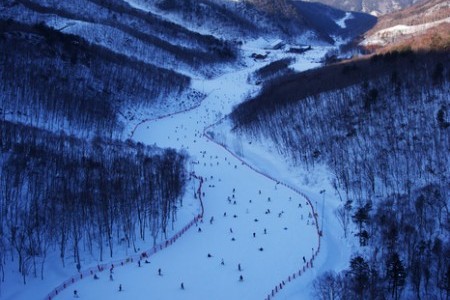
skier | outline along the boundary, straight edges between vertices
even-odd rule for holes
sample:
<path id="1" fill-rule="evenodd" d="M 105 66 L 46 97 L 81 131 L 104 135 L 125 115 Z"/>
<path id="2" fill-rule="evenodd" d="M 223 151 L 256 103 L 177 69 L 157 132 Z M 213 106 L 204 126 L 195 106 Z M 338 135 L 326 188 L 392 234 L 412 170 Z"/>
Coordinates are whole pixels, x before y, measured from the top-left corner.
<path id="1" fill-rule="evenodd" d="M 202 231 L 200 227 L 198 228 L 198 232 L 201 232 Z"/>
<path id="2" fill-rule="evenodd" d="M 212 256 L 209 252 L 207 255 L 208 258 L 211 258 Z"/>
<path id="3" fill-rule="evenodd" d="M 161 276 L 162 276 L 162 272 L 160 267 L 158 270 L 158 275 Z"/>
<path id="4" fill-rule="evenodd" d="M 233 233 L 233 231 L 231 227 L 230 228 L 230 233 Z"/>
<path id="5" fill-rule="evenodd" d="M 221 264 L 222 265 L 224 265 L 224 259 L 222 257 Z"/>
<path id="6" fill-rule="evenodd" d="M 256 236 L 256 233 L 254 231 L 253 233 L 253 238 L 257 237 Z"/>
<path id="7" fill-rule="evenodd" d="M 214 219 L 213 215 L 210 220 L 210 224 L 212 224 L 214 220 Z"/>
<path id="8" fill-rule="evenodd" d="M 240 263 L 238 265 L 238 271 L 242 271 Z"/>
<path id="9" fill-rule="evenodd" d="M 242 282 L 243 281 L 243 277 L 244 276 L 240 275 L 239 280 L 240 281 Z"/>
<path id="10" fill-rule="evenodd" d="M 113 281 L 113 276 L 114 275 L 110 274 L 110 281 Z"/>
<path id="11" fill-rule="evenodd" d="M 77 290 L 74 290 L 73 293 L 75 298 L 79 298 L 79 296 Z"/>
<path id="12" fill-rule="evenodd" d="M 267 230 L 268 229 L 264 228 L 264 234 L 267 234 Z"/>
<path id="13" fill-rule="evenodd" d="M 96 275 L 95 273 L 93 278 L 96 280 L 100 279 L 99 278 L 97 274 Z"/>
<path id="14" fill-rule="evenodd" d="M 122 290 L 122 285 L 120 283 L 119 288 L 119 292 L 123 291 Z"/>
<path id="15" fill-rule="evenodd" d="M 138 263 L 138 267 L 141 267 L 141 261 L 139 259 Z"/>
<path id="16" fill-rule="evenodd" d="M 303 258 L 304 263 L 306 263 L 306 260 L 304 255 Z"/>
<path id="17" fill-rule="evenodd" d="M 184 290 L 185 288 L 184 287 L 184 283 L 182 281 L 181 285 L 181 289 Z"/>

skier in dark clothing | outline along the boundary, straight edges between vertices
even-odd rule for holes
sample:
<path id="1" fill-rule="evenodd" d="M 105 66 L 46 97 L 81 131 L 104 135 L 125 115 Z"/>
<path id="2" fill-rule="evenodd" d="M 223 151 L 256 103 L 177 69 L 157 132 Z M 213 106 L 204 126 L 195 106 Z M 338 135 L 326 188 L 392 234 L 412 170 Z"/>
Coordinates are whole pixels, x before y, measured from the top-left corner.
<path id="1" fill-rule="evenodd" d="M 122 285 L 120 283 L 119 288 L 119 292 L 123 291 L 122 290 Z"/>
<path id="2" fill-rule="evenodd" d="M 161 276 L 162 276 L 162 272 L 160 267 L 158 270 L 158 275 Z"/>
<path id="3" fill-rule="evenodd" d="M 239 280 L 240 281 L 242 282 L 243 281 L 243 277 L 244 276 L 240 275 Z"/>
<path id="4" fill-rule="evenodd" d="M 185 288 L 184 287 L 184 283 L 182 281 L 181 285 L 181 289 L 184 290 Z"/>
<path id="5" fill-rule="evenodd" d="M 238 271 L 242 271 L 240 263 L 238 265 Z"/>
<path id="6" fill-rule="evenodd" d="M 74 290 L 73 293 L 75 298 L 79 298 L 79 296 L 77 290 Z"/>

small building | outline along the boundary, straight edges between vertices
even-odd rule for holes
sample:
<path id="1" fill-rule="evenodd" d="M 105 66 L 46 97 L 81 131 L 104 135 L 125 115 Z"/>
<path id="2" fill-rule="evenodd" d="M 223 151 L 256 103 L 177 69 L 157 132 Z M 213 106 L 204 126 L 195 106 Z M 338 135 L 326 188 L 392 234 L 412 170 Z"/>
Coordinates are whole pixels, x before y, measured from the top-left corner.
<path id="1" fill-rule="evenodd" d="M 273 41 L 269 44 L 268 48 L 274 50 L 278 50 L 284 47 L 285 45 L 284 41 L 280 39 L 278 39 Z"/>

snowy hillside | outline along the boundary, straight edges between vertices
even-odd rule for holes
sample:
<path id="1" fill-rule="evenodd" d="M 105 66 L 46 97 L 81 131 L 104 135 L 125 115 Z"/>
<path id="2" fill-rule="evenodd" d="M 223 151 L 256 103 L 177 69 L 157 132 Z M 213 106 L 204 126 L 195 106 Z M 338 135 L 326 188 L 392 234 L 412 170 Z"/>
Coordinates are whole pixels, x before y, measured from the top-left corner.
<path id="1" fill-rule="evenodd" d="M 416 53 L 410 50 L 357 59 L 297 74 L 286 75 L 266 85 L 259 94 L 236 107 L 220 132 L 233 132 L 235 137 L 222 140 L 229 147 L 240 149 L 232 144 L 237 139 L 243 144 L 257 145 L 265 150 L 285 158 L 286 163 L 316 174 L 328 170 L 329 183 L 341 202 L 334 213 L 349 242 L 355 245 L 347 266 L 342 271 L 332 267 L 315 279 L 313 285 L 314 296 L 320 299 L 328 299 L 330 294 L 343 299 L 357 299 L 363 297 L 392 297 L 398 299 L 438 298 L 448 296 L 448 252 L 450 248 L 448 236 L 449 178 L 450 162 L 447 153 L 450 146 L 448 109 L 450 89 L 450 58 L 448 52 L 433 51 Z M 239 152 L 242 157 L 251 159 L 254 155 L 245 148 Z M 312 182 L 307 176 L 303 182 Z"/>
<path id="2" fill-rule="evenodd" d="M 388 48 L 399 47 L 409 47 L 415 49 L 423 48 L 424 49 L 438 49 L 447 48 L 449 43 L 448 34 L 448 28 L 450 25 L 450 2 L 443 0 L 427 0 L 419 3 L 407 9 L 380 17 L 377 24 L 370 31 L 366 33 L 361 45 L 368 48 L 378 48 L 388 46 Z"/>
<path id="3" fill-rule="evenodd" d="M 367 47 L 376 45 L 377 46 L 386 46 L 386 45 L 398 42 L 399 40 L 403 40 L 407 37 L 411 37 L 422 34 L 430 29 L 438 26 L 445 23 L 450 24 L 450 17 L 445 19 L 444 19 L 419 25 L 410 25 L 412 26 L 404 25 L 398 25 L 375 32 L 375 33 L 367 38 L 360 44 Z"/>
<path id="4" fill-rule="evenodd" d="M 386 14 L 391 12 L 400 10 L 410 6 L 416 3 L 420 2 L 420 0 L 348 0 L 344 1 L 338 0 L 306 0 L 309 2 L 318 2 L 345 10 L 363 12 L 372 14 L 377 16 Z"/>
<path id="5" fill-rule="evenodd" d="M 293 289 L 294 298 L 298 296 L 298 284 L 306 286 L 311 283 L 313 271 L 325 263 L 339 265 L 341 260 L 317 258 L 328 245 L 320 243 L 320 232 L 324 223 L 319 224 L 317 204 L 318 187 L 305 194 L 297 191 L 299 182 L 282 180 L 289 177 L 288 169 L 277 171 L 266 164 L 271 158 L 263 154 L 252 156 L 255 161 L 245 162 L 213 141 L 206 127 L 219 120 L 247 95 L 257 90 L 257 86 L 245 84 L 246 79 L 250 73 L 272 61 L 291 55 L 282 50 L 274 51 L 264 61 L 251 59 L 253 51 L 264 51 L 262 43 L 254 42 L 243 46 L 246 58 L 246 66 L 237 71 L 209 80 L 200 79 L 192 81 L 192 87 L 208 95 L 199 107 L 154 121 L 145 122 L 139 125 L 134 132 L 133 139 L 160 147 L 169 147 L 188 152 L 190 157 L 189 170 L 203 179 L 202 189 L 190 206 L 178 207 L 179 214 L 192 217 L 178 219 L 170 231 L 175 233 L 188 223 L 197 213 L 195 201 L 201 199 L 204 210 L 203 218 L 168 248 L 150 256 L 137 256 L 139 252 L 151 248 L 152 244 L 141 244 L 137 254 L 123 256 L 126 266 L 120 267 L 120 259 L 112 271 L 113 282 L 109 277 L 108 264 L 101 273 L 92 259 L 85 259 L 85 265 L 93 267 L 93 274 L 80 270 L 86 277 L 80 280 L 79 276 L 52 264 L 48 272 L 53 275 L 43 281 L 30 279 L 27 288 L 20 291 L 20 286 L 8 277 L 8 285 L 2 285 L 2 297 L 6 299 L 27 299 L 32 294 L 44 298 L 46 294 L 63 299 L 73 297 L 74 289 L 83 299 L 95 299 L 102 296 L 111 299 L 146 299 L 149 294 L 160 299 L 189 298 L 207 299 L 211 297 L 218 299 L 240 298 L 251 299 L 260 299 L 280 293 L 282 289 Z M 328 49 L 317 48 L 297 56 L 298 62 L 293 66 L 300 71 L 315 65 Z M 67 278 L 66 289 L 63 284 L 57 295 L 52 290 L 51 286 L 56 287 Z M 310 297 L 308 289 L 302 292 L 304 298 Z M 131 264 L 127 257 L 135 257 Z M 162 235 L 157 241 L 166 240 Z M 62 274 L 58 283 L 58 273 Z M 187 193 L 195 192 L 188 188 Z M 96 281 L 94 273 L 100 278 Z M 161 268 L 161 277 L 157 272 Z M 182 282 L 185 290 L 180 288 Z M 242 151 L 246 147 L 238 147 Z"/>
<path id="6" fill-rule="evenodd" d="M 356 66 L 317 68 L 343 43 L 351 42 L 374 25 L 377 18 L 366 14 L 335 9 L 321 4 L 287 0 L 125 0 L 42 0 L 7 0 L 0 3 L 0 262 L 0 299 L 211 299 L 317 299 L 317 279 L 327 275 L 328 270 L 345 271 L 359 243 L 345 237 L 363 233 L 362 229 L 349 224 L 352 218 L 347 206 L 342 210 L 342 195 L 351 196 L 359 205 L 367 194 L 350 191 L 362 177 L 369 183 L 371 175 L 347 178 L 351 170 L 369 169 L 356 151 L 348 158 L 340 151 L 342 163 L 355 158 L 358 166 L 337 169 L 320 160 L 328 144 L 314 144 L 319 138 L 312 125 L 317 116 L 313 110 L 305 117 L 301 109 L 283 110 L 276 117 L 287 117 L 281 125 L 270 118 L 270 113 L 283 108 L 282 101 L 297 101 L 300 94 L 315 98 L 317 89 L 330 91 L 355 85 L 368 73 Z M 263 114 L 274 132 L 267 136 L 245 131 L 244 127 Z M 426 112 L 434 120 L 433 109 L 437 109 L 439 126 L 447 127 L 446 103 L 441 106 L 426 106 Z M 433 73 L 435 84 L 446 90 L 446 64 Z M 365 87 L 367 108 L 375 110 L 381 105 L 371 88 Z M 236 122 L 235 115 L 238 109 L 251 103 L 246 122 Z M 288 152 L 295 140 L 310 141 L 296 153 Z M 327 123 L 327 129 L 342 125 L 337 133 L 351 135 L 353 131 L 341 124 Z M 272 88 L 274 102 L 263 99 L 255 105 L 255 99 Z M 341 102 L 327 104 L 320 97 L 315 105 L 323 105 L 323 111 Z M 427 164 L 434 171 L 446 164 L 433 161 Z M 331 122 L 348 110 L 343 107 L 334 112 Z M 297 86 L 296 78 L 306 75 L 308 82 Z M 430 190 L 442 192 L 436 199 L 446 198 L 446 193 L 433 186 Z M 359 99 L 358 86 L 348 93 Z M 294 136 L 308 131 L 310 140 Z M 372 74 L 383 73 L 375 62 Z M 424 182 L 435 175 L 426 174 Z"/>

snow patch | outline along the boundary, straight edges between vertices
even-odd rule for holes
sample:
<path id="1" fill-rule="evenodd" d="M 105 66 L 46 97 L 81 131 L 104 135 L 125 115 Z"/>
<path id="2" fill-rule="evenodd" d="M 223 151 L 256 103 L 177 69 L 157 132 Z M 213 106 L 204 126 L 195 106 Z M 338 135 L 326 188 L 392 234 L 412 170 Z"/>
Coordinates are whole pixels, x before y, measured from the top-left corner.
<path id="1" fill-rule="evenodd" d="M 360 45 L 366 46 L 375 45 L 385 45 L 394 42 L 400 38 L 403 38 L 408 35 L 415 35 L 444 23 L 450 23 L 450 17 L 437 21 L 418 25 L 409 26 L 407 25 L 398 25 L 388 28 L 381 30 L 370 36 L 365 39 Z"/>
<path id="2" fill-rule="evenodd" d="M 346 12 L 345 16 L 342 18 L 335 21 L 338 26 L 344 29 L 348 26 L 346 26 L 346 21 L 354 18 L 353 14 L 350 12 Z"/>

